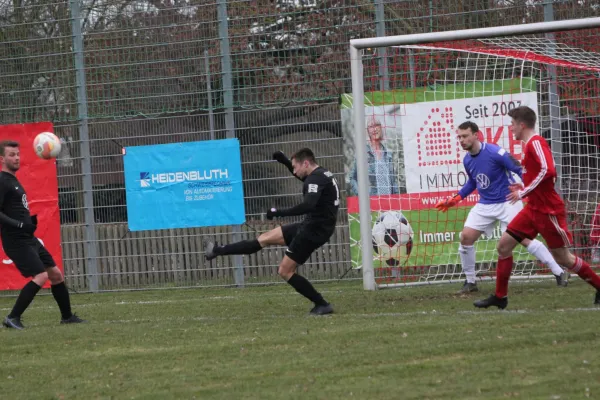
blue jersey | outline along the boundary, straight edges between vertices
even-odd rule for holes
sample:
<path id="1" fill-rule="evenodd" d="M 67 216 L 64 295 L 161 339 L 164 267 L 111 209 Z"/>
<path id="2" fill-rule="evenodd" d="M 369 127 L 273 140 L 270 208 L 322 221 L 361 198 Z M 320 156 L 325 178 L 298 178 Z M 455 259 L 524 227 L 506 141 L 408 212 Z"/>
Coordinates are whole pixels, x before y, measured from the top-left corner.
<path id="1" fill-rule="evenodd" d="M 497 145 L 488 143 L 482 143 L 480 152 L 474 156 L 469 153 L 465 156 L 463 161 L 466 172 L 468 176 L 468 181 L 459 192 L 462 198 L 465 198 L 477 188 L 480 198 L 479 202 L 483 204 L 494 204 L 507 202 L 506 198 L 510 191 L 508 186 L 514 182 L 511 177 L 511 172 L 516 174 L 522 179 L 522 169 L 520 165 L 509 152 Z"/>

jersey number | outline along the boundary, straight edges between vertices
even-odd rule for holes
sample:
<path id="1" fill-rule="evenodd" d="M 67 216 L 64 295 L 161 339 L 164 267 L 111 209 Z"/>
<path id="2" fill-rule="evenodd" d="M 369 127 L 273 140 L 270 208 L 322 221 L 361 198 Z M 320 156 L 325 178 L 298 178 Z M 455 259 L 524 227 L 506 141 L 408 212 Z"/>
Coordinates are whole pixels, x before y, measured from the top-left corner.
<path id="1" fill-rule="evenodd" d="M 336 192 L 336 200 L 334 201 L 334 205 L 337 206 L 339 206 L 340 201 L 339 200 L 340 198 L 339 189 L 336 181 L 335 178 L 332 178 L 332 182 L 335 188 Z"/>

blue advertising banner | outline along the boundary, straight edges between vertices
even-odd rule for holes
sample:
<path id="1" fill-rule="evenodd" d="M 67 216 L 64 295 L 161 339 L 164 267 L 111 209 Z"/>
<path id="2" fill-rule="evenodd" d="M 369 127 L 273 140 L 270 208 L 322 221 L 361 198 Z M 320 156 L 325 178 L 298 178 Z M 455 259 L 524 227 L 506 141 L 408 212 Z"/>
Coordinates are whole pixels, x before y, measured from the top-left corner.
<path id="1" fill-rule="evenodd" d="M 125 148 L 124 163 L 128 221 L 129 229 L 133 231 L 242 224 L 245 220 L 245 214 L 239 141 L 235 139 L 129 147 Z"/>

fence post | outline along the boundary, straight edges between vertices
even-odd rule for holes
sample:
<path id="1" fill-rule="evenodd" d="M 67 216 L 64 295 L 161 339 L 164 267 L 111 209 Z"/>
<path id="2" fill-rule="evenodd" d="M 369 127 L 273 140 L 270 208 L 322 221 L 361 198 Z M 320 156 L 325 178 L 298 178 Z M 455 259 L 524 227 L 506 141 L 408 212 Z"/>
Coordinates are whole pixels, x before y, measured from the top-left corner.
<path id="1" fill-rule="evenodd" d="M 209 53 L 206 48 L 204 51 L 204 64 L 206 76 L 207 85 L 207 95 L 209 122 L 210 136 L 210 140 L 215 140 L 215 132 L 214 117 L 212 99 L 211 76 L 210 72 Z"/>
<path id="2" fill-rule="evenodd" d="M 83 199 L 84 211 L 86 251 L 86 272 L 89 290 L 96 293 L 99 289 L 98 282 L 97 255 L 97 241 L 95 227 L 91 160 L 90 143 L 88 125 L 88 115 L 86 85 L 84 61 L 83 42 L 83 37 L 81 27 L 81 13 L 79 0 L 70 0 L 70 8 L 73 37 L 73 48 L 75 64 L 77 102 L 82 173 L 83 187 Z"/>
<path id="3" fill-rule="evenodd" d="M 378 73 L 381 80 L 380 85 L 380 91 L 389 91 L 389 75 L 387 67 L 387 47 L 381 47 L 374 50 L 378 52 Z M 382 37 L 386 35 L 386 28 L 385 19 L 384 4 L 383 0 L 375 0 L 376 10 L 376 34 L 378 37 Z"/>
<path id="4" fill-rule="evenodd" d="M 559 194 L 561 194 L 562 186 L 562 170 L 563 158 L 560 106 L 560 102 L 558 93 L 557 76 L 557 69 L 555 65 L 547 65 L 547 72 L 549 79 L 549 97 L 548 102 L 550 122 L 551 142 L 551 148 L 555 162 L 556 174 L 556 178 L 555 187 Z M 544 10 L 544 22 L 550 22 L 554 20 L 553 0 L 545 0 L 543 4 Z M 555 36 L 553 32 L 544 34 L 548 42 L 548 53 L 551 55 L 555 54 L 556 48 Z"/>
<path id="5" fill-rule="evenodd" d="M 228 31 L 227 0 L 218 0 L 217 14 L 219 22 L 219 34 L 220 42 L 223 90 L 223 94 L 225 113 L 226 138 L 235 138 L 235 125 L 233 103 L 233 91 L 232 76 L 231 55 Z M 243 256 L 239 255 L 234 255 L 234 276 L 235 284 L 240 287 L 244 286 Z M 231 239 L 233 243 L 241 240 L 241 225 L 233 225 Z"/>

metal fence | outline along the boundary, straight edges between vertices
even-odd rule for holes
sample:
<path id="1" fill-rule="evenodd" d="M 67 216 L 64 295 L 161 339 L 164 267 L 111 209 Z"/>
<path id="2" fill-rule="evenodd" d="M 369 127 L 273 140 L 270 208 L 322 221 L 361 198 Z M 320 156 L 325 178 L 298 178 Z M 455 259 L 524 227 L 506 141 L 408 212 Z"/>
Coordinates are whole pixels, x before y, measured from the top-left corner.
<path id="1" fill-rule="evenodd" d="M 300 188 L 282 167 L 270 160 L 272 152 L 279 149 L 289 153 L 305 145 L 314 149 L 321 164 L 331 169 L 343 183 L 344 169 L 338 96 L 351 91 L 348 48 L 350 38 L 482 27 L 586 17 L 600 13 L 595 2 L 508 0 L 412 0 L 368 1 L 346 0 L 201 1 L 193 0 L 17 0 L 0 4 L 0 120 L 2 124 L 53 120 L 57 134 L 66 141 L 58 165 L 64 265 L 70 286 L 79 290 L 110 290 L 131 288 L 223 285 L 279 282 L 276 271 L 282 249 L 266 250 L 253 257 L 224 258 L 208 264 L 203 261 L 203 240 L 212 235 L 226 241 L 250 237 L 273 226 L 263 223 L 261 215 L 270 206 L 290 206 L 300 200 Z M 121 147 L 128 146 L 216 139 L 235 136 L 241 141 L 247 225 L 218 230 L 187 229 L 128 233 Z M 346 212 L 342 206 L 337 232 L 329 244 L 316 254 L 302 273 L 315 280 L 337 279 L 351 267 Z M 394 88 L 410 80 L 389 81 L 382 61 L 381 86 Z M 357 278 L 360 272 L 352 270 L 345 278 Z"/>

